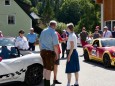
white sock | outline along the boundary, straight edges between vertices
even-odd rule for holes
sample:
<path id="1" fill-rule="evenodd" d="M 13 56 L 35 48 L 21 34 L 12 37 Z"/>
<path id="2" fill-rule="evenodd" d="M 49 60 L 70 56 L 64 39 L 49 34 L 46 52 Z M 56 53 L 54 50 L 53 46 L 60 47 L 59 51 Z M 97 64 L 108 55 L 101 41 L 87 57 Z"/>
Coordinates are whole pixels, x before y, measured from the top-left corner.
<path id="1" fill-rule="evenodd" d="M 76 80 L 75 85 L 78 85 L 78 81 L 77 82 Z"/>

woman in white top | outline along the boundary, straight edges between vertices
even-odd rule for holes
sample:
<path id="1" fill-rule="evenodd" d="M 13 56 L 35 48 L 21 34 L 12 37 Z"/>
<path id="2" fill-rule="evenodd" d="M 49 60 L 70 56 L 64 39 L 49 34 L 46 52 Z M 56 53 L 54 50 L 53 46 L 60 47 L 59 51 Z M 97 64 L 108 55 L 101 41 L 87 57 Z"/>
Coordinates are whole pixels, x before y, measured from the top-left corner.
<path id="1" fill-rule="evenodd" d="M 74 29 L 74 25 L 72 23 L 68 23 L 70 24 L 67 24 L 67 30 L 69 33 L 69 35 L 67 43 L 67 61 L 66 68 L 65 72 L 66 72 L 68 77 L 68 81 L 67 86 L 70 86 L 71 78 L 71 73 L 75 73 L 75 82 L 74 86 L 79 86 L 78 81 L 78 72 L 80 71 L 79 60 L 77 50 L 76 52 L 77 46 L 77 37 L 74 32 L 73 29 Z"/>
<path id="2" fill-rule="evenodd" d="M 15 46 L 22 50 L 28 50 L 29 47 L 27 39 L 24 35 L 24 31 L 22 30 L 20 30 L 19 33 L 19 35 L 16 39 Z"/>

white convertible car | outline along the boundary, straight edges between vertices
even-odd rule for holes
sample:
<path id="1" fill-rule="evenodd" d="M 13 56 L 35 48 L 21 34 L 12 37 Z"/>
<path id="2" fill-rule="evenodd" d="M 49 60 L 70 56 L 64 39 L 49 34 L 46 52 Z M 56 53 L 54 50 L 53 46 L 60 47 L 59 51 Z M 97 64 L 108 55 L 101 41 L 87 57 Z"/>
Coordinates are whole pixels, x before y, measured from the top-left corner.
<path id="1" fill-rule="evenodd" d="M 21 52 L 17 49 L 19 48 L 14 47 L 14 38 L 8 37 L 4 38 L 0 38 L 0 47 L 1 45 L 0 50 L 0 84 L 8 82 L 19 81 L 24 82 L 29 85 L 34 85 L 38 84 L 42 81 L 43 75 L 43 66 L 42 59 L 38 53 L 33 53 L 29 51 L 21 51 Z"/>

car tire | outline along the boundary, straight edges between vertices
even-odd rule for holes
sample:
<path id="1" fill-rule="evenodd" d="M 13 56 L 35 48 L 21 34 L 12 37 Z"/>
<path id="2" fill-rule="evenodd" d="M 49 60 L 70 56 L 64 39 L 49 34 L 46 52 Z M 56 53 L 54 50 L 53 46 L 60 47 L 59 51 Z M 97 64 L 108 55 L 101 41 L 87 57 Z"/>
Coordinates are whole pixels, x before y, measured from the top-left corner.
<path id="1" fill-rule="evenodd" d="M 40 84 L 43 78 L 43 67 L 40 65 L 33 65 L 29 67 L 28 68 L 25 75 L 25 83 L 29 86 L 37 85 Z"/>
<path id="2" fill-rule="evenodd" d="M 111 66 L 111 60 L 108 54 L 104 54 L 103 59 L 103 63 L 106 68 Z"/>
<path id="3" fill-rule="evenodd" d="M 89 61 L 90 59 L 89 60 L 89 55 L 87 50 L 84 50 L 84 59 L 85 61 Z"/>

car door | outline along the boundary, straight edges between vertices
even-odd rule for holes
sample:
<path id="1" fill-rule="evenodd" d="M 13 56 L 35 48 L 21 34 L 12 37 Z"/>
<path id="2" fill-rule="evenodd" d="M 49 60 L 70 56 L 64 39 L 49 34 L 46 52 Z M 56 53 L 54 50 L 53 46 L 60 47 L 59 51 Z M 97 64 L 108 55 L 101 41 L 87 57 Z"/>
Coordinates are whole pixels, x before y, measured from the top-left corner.
<path id="1" fill-rule="evenodd" d="M 16 57 L 18 58 L 4 59 L 0 62 L 0 82 L 3 83 L 1 82 L 6 82 L 10 80 L 14 80 L 18 78 L 18 76 L 19 78 L 22 73 L 24 64 L 24 62 L 19 58 L 21 57 Z"/>
<path id="2" fill-rule="evenodd" d="M 91 56 L 95 58 L 98 58 L 99 54 L 98 50 L 100 46 L 99 41 L 100 40 L 95 40 L 93 43 L 93 47 L 91 52 Z"/>

